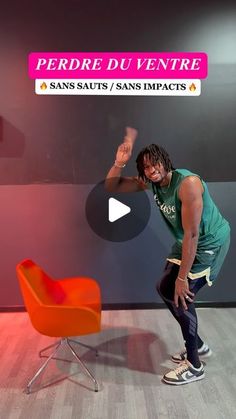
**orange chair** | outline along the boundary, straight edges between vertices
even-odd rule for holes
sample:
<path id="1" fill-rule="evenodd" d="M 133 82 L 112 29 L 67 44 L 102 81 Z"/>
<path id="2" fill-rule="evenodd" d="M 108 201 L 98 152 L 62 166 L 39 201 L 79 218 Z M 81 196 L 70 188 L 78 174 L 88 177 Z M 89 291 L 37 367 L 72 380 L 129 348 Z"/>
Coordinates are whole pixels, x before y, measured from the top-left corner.
<path id="1" fill-rule="evenodd" d="M 72 353 L 81 366 L 84 372 L 90 377 L 94 384 L 94 390 L 98 392 L 98 383 L 72 347 L 71 343 L 76 343 L 93 350 L 97 353 L 95 349 L 83 343 L 67 338 L 71 336 L 85 335 L 95 333 L 101 331 L 101 296 L 99 286 L 95 280 L 88 278 L 81 277 L 56 280 L 51 278 L 38 266 L 32 260 L 25 260 L 17 265 L 16 270 L 25 305 L 34 328 L 43 335 L 54 337 L 59 337 L 62 339 L 38 352 L 41 357 L 43 352 L 50 348 L 56 347 L 56 348 L 36 373 L 27 385 L 26 392 L 30 393 L 32 384 L 43 371 L 62 345 L 66 345 Z"/>

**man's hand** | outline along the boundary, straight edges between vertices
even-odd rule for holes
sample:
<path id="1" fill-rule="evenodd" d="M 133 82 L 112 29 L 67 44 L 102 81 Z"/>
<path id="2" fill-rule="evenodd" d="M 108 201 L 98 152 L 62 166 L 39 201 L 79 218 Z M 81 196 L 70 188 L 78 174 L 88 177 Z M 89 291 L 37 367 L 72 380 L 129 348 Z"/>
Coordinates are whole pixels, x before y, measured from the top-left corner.
<path id="1" fill-rule="evenodd" d="M 121 166 L 126 164 L 129 160 L 131 156 L 131 152 L 132 150 L 131 145 L 127 142 L 128 143 L 124 142 L 118 148 L 116 155 L 116 159 L 115 159 L 118 165 L 119 164 Z"/>
<path id="2" fill-rule="evenodd" d="M 125 129 L 125 136 L 123 142 L 118 148 L 116 156 L 116 162 L 121 166 L 127 163 L 131 157 L 133 146 L 138 134 L 138 132 L 135 128 L 127 127 Z"/>
<path id="3" fill-rule="evenodd" d="M 138 132 L 135 128 L 130 127 L 126 127 L 125 130 L 125 135 L 131 139 L 134 140 L 137 138 Z"/>
<path id="4" fill-rule="evenodd" d="M 133 146 L 138 134 L 138 131 L 134 128 L 130 127 L 126 127 L 125 130 L 125 132 L 124 143 L 129 144 L 131 148 L 131 153 L 132 151 Z"/>
<path id="5" fill-rule="evenodd" d="M 174 300 L 176 307 L 179 307 L 179 298 L 180 300 L 182 305 L 185 310 L 189 309 L 188 308 L 186 302 L 193 302 L 193 299 L 190 297 L 194 297 L 194 293 L 192 293 L 189 289 L 189 285 L 187 281 L 180 281 L 177 277 L 175 284 L 175 291 Z"/>

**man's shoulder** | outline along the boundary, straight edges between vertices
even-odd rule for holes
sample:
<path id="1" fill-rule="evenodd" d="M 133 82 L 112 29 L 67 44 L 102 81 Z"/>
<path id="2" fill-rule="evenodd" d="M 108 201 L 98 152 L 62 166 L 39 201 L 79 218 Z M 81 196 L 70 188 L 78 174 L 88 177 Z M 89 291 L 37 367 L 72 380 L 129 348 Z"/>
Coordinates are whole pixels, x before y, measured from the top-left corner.
<path id="1" fill-rule="evenodd" d="M 176 169 L 176 179 L 177 177 L 176 183 L 178 190 L 179 197 L 181 198 L 181 195 L 186 193 L 188 195 L 191 193 L 203 194 L 203 193 L 205 189 L 205 183 L 198 174 L 194 173 L 187 169 Z"/>
<path id="2" fill-rule="evenodd" d="M 144 190 L 148 189 L 148 184 L 144 182 L 145 181 L 141 178 L 137 176 L 134 176 L 131 178 L 134 184 L 136 184 L 139 188 Z"/>
<path id="3" fill-rule="evenodd" d="M 200 177 L 199 174 L 197 174 L 193 172 L 188 169 L 182 168 L 178 168 L 173 171 L 176 172 L 176 174 L 178 174 L 183 177 L 190 176 L 195 176 Z"/>
<path id="4" fill-rule="evenodd" d="M 190 182 L 199 181 L 205 185 L 205 183 L 201 176 L 198 174 L 193 172 L 188 169 L 184 169 L 180 168 L 182 169 L 174 169 L 176 181 L 179 183 L 183 182 L 181 181 Z"/>

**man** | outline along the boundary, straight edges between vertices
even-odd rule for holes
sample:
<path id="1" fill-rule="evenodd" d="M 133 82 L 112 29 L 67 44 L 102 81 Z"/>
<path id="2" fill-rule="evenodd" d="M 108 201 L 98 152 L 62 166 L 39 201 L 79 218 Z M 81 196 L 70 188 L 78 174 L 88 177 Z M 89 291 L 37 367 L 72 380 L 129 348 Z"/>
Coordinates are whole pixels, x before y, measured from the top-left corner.
<path id="1" fill-rule="evenodd" d="M 171 252 L 168 256 L 163 276 L 157 287 L 159 293 L 173 315 L 180 325 L 185 343 L 185 350 L 171 357 L 174 362 L 179 363 L 178 367 L 165 374 L 163 378 L 164 382 L 175 385 L 180 385 L 203 379 L 205 374 L 203 365 L 199 358 L 210 356 L 212 352 L 208 345 L 202 341 L 197 332 L 197 316 L 194 305 L 194 298 L 196 294 L 205 284 L 212 285 L 218 274 L 228 251 L 230 240 L 230 228 L 228 223 L 222 216 L 210 196 L 205 182 L 197 175 L 185 169 L 174 169 L 168 154 L 165 149 L 155 144 L 145 147 L 138 155 L 136 160 L 138 173 L 138 177 L 121 177 L 121 172 L 131 157 L 133 145 L 138 132 L 132 128 L 126 128 L 126 135 L 123 143 L 118 148 L 114 164 L 107 175 L 106 182 L 106 188 L 112 191 L 121 192 L 141 191 L 150 188 L 153 192 L 155 201 L 166 223 L 176 240 Z"/>

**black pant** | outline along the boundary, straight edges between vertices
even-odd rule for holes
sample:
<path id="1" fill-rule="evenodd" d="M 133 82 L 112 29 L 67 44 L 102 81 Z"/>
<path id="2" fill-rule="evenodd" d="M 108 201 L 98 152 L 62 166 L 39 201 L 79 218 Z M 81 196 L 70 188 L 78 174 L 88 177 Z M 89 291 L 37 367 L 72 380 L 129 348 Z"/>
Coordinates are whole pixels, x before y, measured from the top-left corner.
<path id="1" fill-rule="evenodd" d="M 188 309 L 184 310 L 180 300 L 179 303 L 179 307 L 175 307 L 174 299 L 175 283 L 179 270 L 179 266 L 170 262 L 167 262 L 163 275 L 160 281 L 157 285 L 157 290 L 160 295 L 175 318 L 178 322 L 181 328 L 187 352 L 187 358 L 195 367 L 199 367 L 200 363 L 198 353 L 198 348 L 202 346 L 203 342 L 197 333 L 198 324 L 196 310 L 193 302 L 186 301 Z M 189 289 L 196 295 L 199 290 L 207 283 L 205 276 L 194 280 L 189 280 Z"/>

